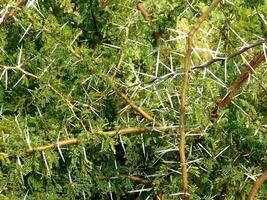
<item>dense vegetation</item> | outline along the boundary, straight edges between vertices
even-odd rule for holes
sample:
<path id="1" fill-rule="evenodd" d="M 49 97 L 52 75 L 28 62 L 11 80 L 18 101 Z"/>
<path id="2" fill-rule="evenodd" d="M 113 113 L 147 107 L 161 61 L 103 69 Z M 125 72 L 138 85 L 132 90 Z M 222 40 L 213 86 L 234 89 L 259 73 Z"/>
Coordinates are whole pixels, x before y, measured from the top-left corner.
<path id="1" fill-rule="evenodd" d="M 183 183 L 181 175 L 179 148 L 179 126 L 181 98 L 180 92 L 183 84 L 187 34 L 210 4 L 210 0 L 199 1 L 175 0 L 148 0 L 141 3 L 137 1 L 97 0 L 28 1 L 2 0 L 0 4 L 0 185 L 0 199 L 63 199 L 176 199 L 183 198 Z M 223 0 L 203 23 L 193 39 L 193 47 L 190 59 L 189 88 L 186 97 L 186 143 L 185 147 L 190 199 L 246 199 L 256 179 L 267 169 L 267 70 L 266 66 L 267 4 L 262 0 Z M 257 199 L 266 199 L 267 187 L 266 183 L 261 186 Z M 222 58 L 215 62 L 205 65 L 209 61 L 217 58 Z"/>

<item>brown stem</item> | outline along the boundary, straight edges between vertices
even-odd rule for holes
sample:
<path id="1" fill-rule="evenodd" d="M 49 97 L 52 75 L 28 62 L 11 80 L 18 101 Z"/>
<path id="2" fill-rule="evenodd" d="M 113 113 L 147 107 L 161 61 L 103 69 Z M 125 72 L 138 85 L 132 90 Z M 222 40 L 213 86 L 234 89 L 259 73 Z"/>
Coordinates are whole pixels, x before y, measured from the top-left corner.
<path id="1" fill-rule="evenodd" d="M 144 185 L 151 186 L 153 185 L 152 181 L 149 180 L 141 177 L 142 176 L 134 175 L 119 174 L 115 177 L 111 177 L 103 176 L 100 177 L 101 180 L 108 180 L 116 178 L 125 177 L 129 178 L 137 183 Z"/>
<path id="2" fill-rule="evenodd" d="M 137 8 L 141 13 L 144 17 L 147 22 L 151 25 L 152 25 L 152 20 L 151 15 L 144 7 L 142 3 L 138 3 Z"/>
<path id="3" fill-rule="evenodd" d="M 248 196 L 247 200 L 255 200 L 255 198 L 261 185 L 267 180 L 267 171 L 265 171 L 256 181 L 253 186 Z"/>
<path id="4" fill-rule="evenodd" d="M 254 57 L 249 64 L 249 65 L 239 76 L 234 82 L 230 85 L 229 90 L 225 96 L 217 103 L 218 108 L 222 108 L 227 106 L 230 104 L 232 97 L 233 93 L 239 89 L 248 78 L 251 73 L 252 73 L 254 69 L 256 69 L 259 65 L 264 59 L 264 54 L 263 52 L 261 53 L 254 56 Z"/>
<path id="5" fill-rule="evenodd" d="M 194 34 L 197 32 L 201 25 L 207 18 L 210 14 L 212 10 L 214 10 L 221 0 L 213 0 L 213 1 L 209 7 L 202 15 L 189 33 L 187 39 L 187 50 L 185 59 L 184 70 L 184 77 L 183 84 L 181 92 L 181 96 L 180 115 L 180 125 L 179 129 L 180 137 L 179 151 L 180 155 L 180 162 L 182 174 L 182 179 L 184 195 L 184 199 L 189 199 L 188 190 L 188 178 L 186 162 L 185 149 L 186 142 L 185 135 L 185 122 L 186 102 L 186 98 L 189 85 L 189 76 L 190 64 L 190 60 L 192 49 L 192 42 Z"/>
<path id="6" fill-rule="evenodd" d="M 172 73 L 171 73 L 158 77 L 152 79 L 147 81 L 141 82 L 143 83 L 137 83 L 129 86 L 132 87 L 141 86 L 150 85 L 154 85 L 158 83 L 163 82 L 169 79 L 174 77 L 177 74 L 174 72 Z"/>
<path id="7" fill-rule="evenodd" d="M 199 66 L 192 67 L 192 70 L 201 69 L 203 69 L 209 66 L 214 63 L 219 61 L 223 61 L 228 60 L 235 57 L 252 48 L 263 44 L 267 42 L 267 38 L 266 38 L 262 40 L 252 44 L 244 47 L 237 51 L 227 56 L 222 57 L 218 58 L 215 58 Z"/>
<path id="8" fill-rule="evenodd" d="M 144 185 L 148 185 L 149 186 L 153 185 L 153 184 L 150 180 L 143 178 L 139 176 L 132 175 L 127 177 L 131 178 L 130 179 L 140 184 Z"/>
<path id="9" fill-rule="evenodd" d="M 151 122 L 153 122 L 154 119 L 150 114 L 143 110 L 144 109 L 136 105 L 131 101 L 127 95 L 119 91 L 118 90 L 118 89 L 113 88 L 116 93 L 124 99 L 127 104 L 131 106 L 134 110 L 141 114 L 144 118 Z M 160 126 L 162 125 L 158 124 L 156 124 Z"/>
<path id="10" fill-rule="evenodd" d="M 3 24 L 12 17 L 16 15 L 17 13 L 15 9 L 13 9 L 10 13 L 5 16 L 1 24 Z M 25 2 L 25 0 L 17 0 L 17 4 L 16 2 L 17 7 L 21 7 Z"/>
<path id="11" fill-rule="evenodd" d="M 188 178 L 186 162 L 185 151 L 186 140 L 185 137 L 185 122 L 186 102 L 186 97 L 189 84 L 189 74 L 190 62 L 190 58 L 192 50 L 192 36 L 189 35 L 187 42 L 188 47 L 187 48 L 186 58 L 184 68 L 184 79 L 181 94 L 180 116 L 180 125 L 179 129 L 180 137 L 179 149 L 181 170 L 182 171 L 182 175 L 183 189 L 185 194 L 184 199 L 189 199 L 188 192 Z"/>

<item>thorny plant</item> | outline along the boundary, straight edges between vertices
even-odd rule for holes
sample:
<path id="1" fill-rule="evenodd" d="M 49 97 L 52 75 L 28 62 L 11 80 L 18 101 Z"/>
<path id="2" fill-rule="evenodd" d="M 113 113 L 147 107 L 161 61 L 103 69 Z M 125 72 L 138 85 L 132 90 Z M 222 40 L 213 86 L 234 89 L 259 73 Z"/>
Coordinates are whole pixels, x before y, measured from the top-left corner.
<path id="1" fill-rule="evenodd" d="M 225 197 L 229 189 L 219 190 L 214 186 L 215 190 L 201 192 L 201 174 L 209 174 L 220 161 L 230 156 L 227 152 L 234 148 L 236 140 L 232 138 L 236 131 L 227 119 L 233 118 L 231 112 L 235 113 L 242 129 L 248 126 L 255 128 L 254 137 L 262 138 L 262 134 L 266 131 L 266 117 L 259 117 L 255 125 L 255 110 L 249 107 L 245 97 L 250 91 L 242 90 L 242 84 L 252 85 L 251 90 L 257 85 L 266 93 L 266 86 L 266 39 L 260 25 L 257 32 L 248 37 L 239 30 L 238 23 L 228 21 L 233 17 L 238 21 L 238 16 L 228 16 L 220 10 L 226 9 L 230 11 L 240 4 L 229 1 L 214 1 L 207 7 L 200 3 L 187 1 L 185 6 L 178 8 L 180 2 L 175 6 L 170 3 L 148 3 L 100 1 L 80 2 L 63 1 L 59 3 L 20 0 L 16 2 L 2 3 L 0 23 L 1 29 L 1 57 L 0 62 L 1 76 L 1 118 L 0 177 L 2 177 L 0 193 L 9 198 L 41 198 L 45 182 L 49 183 L 46 189 L 52 195 L 66 195 L 70 198 L 99 199 L 107 195 L 110 199 L 119 198 L 135 198 L 148 199 L 154 196 L 158 199 L 175 199 L 179 197 L 186 199 Z M 240 163 L 236 170 L 243 169 L 246 178 L 238 191 L 248 191 L 247 186 L 252 186 L 250 179 L 256 181 L 257 172 L 263 169 L 259 166 Z M 266 27 L 266 20 L 260 4 L 254 16 Z M 221 131 L 230 135 L 231 140 L 221 144 L 217 131 Z M 124 189 L 118 189 L 123 180 L 125 184 Z M 221 181 L 216 179 L 218 187 L 223 187 Z M 58 188 L 52 191 L 51 187 L 55 182 Z M 222 166 L 221 173 L 230 173 Z M 224 16 L 224 27 L 221 21 L 215 22 Z M 59 168 L 63 169 L 64 177 L 58 172 Z M 234 198 L 232 191 L 227 198 Z M 8 184 L 7 180 L 11 178 L 15 179 Z M 266 163 L 266 155 L 261 158 Z M 220 2 L 220 7 L 213 11 Z M 129 183 L 129 179 L 137 183 Z M 256 193 L 251 192 L 249 198 Z M 256 67 L 261 69 L 256 73 Z"/>

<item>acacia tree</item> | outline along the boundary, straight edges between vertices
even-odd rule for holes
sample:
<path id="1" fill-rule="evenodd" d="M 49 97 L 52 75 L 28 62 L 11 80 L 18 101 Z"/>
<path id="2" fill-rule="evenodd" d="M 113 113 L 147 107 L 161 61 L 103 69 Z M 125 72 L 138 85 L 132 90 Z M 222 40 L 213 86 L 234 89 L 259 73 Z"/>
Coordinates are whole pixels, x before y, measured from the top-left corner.
<path id="1" fill-rule="evenodd" d="M 18 0 L 1 2 L 0 35 L 0 107 L 0 199 L 180 199 L 254 199 L 261 184 L 266 178 L 266 173 L 256 180 L 266 169 L 267 163 L 266 148 L 267 98 L 266 73 L 266 15 L 267 5 L 262 1 L 187 1 L 145 1 L 141 3 L 136 1 L 82 0 L 47 1 L 43 2 Z M 264 199 L 266 195 L 266 184 L 258 191 L 257 199 Z M 255 181 L 255 188 L 250 192 Z"/>

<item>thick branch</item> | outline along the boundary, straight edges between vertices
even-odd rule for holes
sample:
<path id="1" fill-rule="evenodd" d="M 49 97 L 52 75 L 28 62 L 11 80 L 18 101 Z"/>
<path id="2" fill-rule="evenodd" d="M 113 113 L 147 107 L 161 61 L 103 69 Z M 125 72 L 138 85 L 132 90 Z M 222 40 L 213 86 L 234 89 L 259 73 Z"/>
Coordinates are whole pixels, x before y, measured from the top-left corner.
<path id="1" fill-rule="evenodd" d="M 198 30 L 203 22 L 205 21 L 212 11 L 213 10 L 214 10 L 221 0 L 214 0 L 207 10 L 205 11 L 198 21 L 193 27 L 193 29 L 189 32 L 187 40 L 187 50 L 185 59 L 184 72 L 184 77 L 183 84 L 181 92 L 181 96 L 180 115 L 180 125 L 179 129 L 180 137 L 179 151 L 180 155 L 182 175 L 183 189 L 185 194 L 184 199 L 189 199 L 188 192 L 188 179 L 186 162 L 185 151 L 186 140 L 185 139 L 185 122 L 186 102 L 186 98 L 189 85 L 189 76 L 190 64 L 190 60 L 192 49 L 192 40 L 194 35 Z"/>
<path id="2" fill-rule="evenodd" d="M 209 66 L 214 63 L 219 61 L 223 61 L 228 60 L 235 57 L 252 48 L 257 46 L 262 45 L 262 44 L 267 42 L 267 38 L 265 38 L 265 39 L 252 44 L 239 49 L 239 50 L 227 56 L 215 58 L 199 66 L 192 67 L 191 69 L 194 70 L 199 69 L 203 69 Z"/>
<path id="3" fill-rule="evenodd" d="M 267 171 L 265 171 L 256 181 L 253 186 L 248 196 L 247 200 L 255 200 L 255 198 L 261 185 L 267 180 Z"/>

